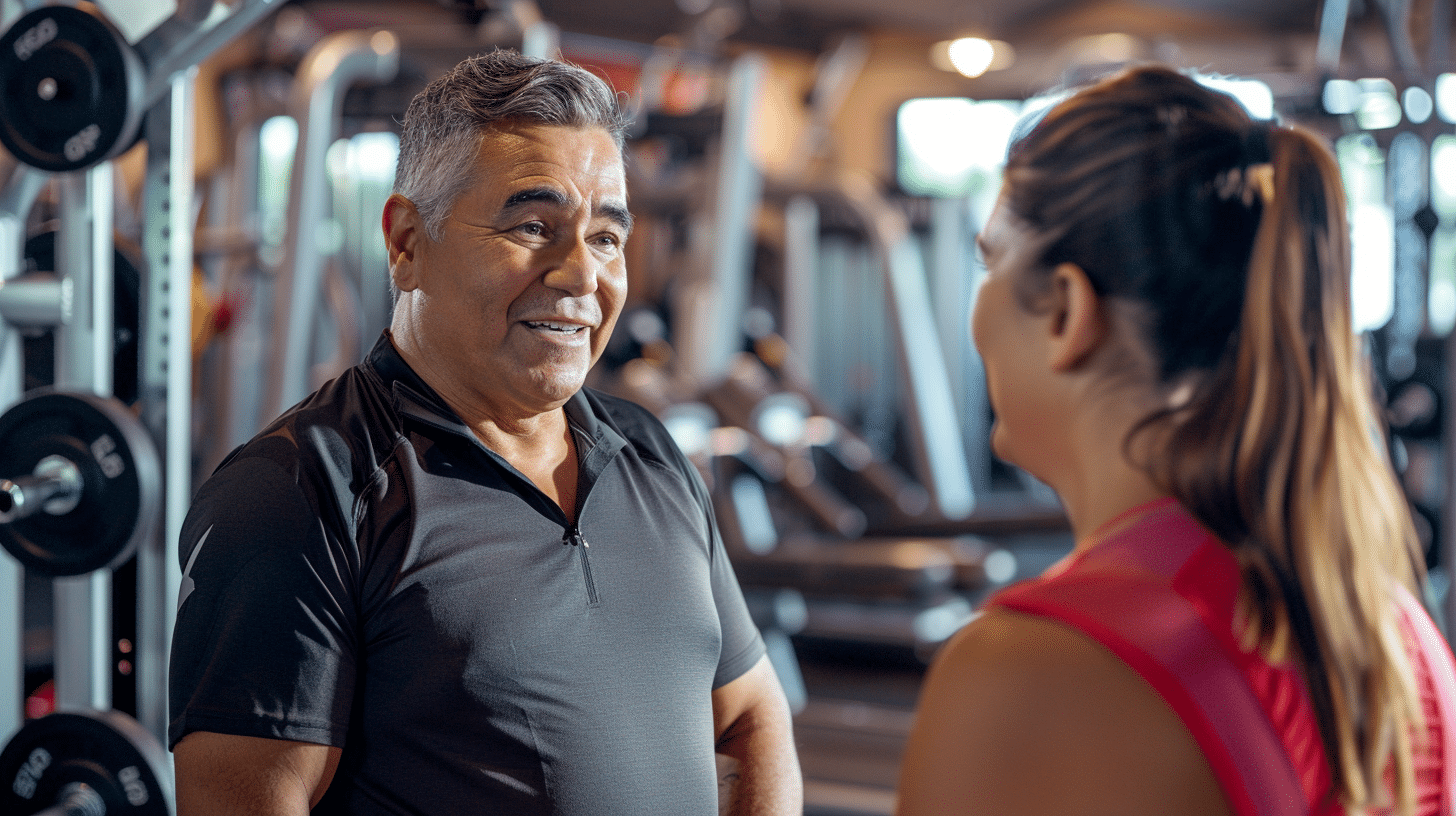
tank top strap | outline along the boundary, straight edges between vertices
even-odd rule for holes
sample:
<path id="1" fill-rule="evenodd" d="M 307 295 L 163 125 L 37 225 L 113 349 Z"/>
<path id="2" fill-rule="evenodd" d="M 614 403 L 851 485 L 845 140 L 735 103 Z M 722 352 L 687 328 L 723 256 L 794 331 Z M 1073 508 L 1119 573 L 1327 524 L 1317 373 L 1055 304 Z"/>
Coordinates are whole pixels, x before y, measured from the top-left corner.
<path id="1" fill-rule="evenodd" d="M 1222 546 L 1180 507 L 1160 502 L 1143 514 L 1106 532 L 1096 543 L 1065 562 L 1055 574 L 1010 587 L 992 598 L 987 604 L 1065 622 L 1102 644 L 1142 676 L 1182 719 L 1203 752 L 1237 816 L 1303 816 L 1312 812 L 1313 790 L 1308 792 L 1283 742 L 1244 673 L 1206 623 L 1199 606 L 1174 587 L 1183 565 L 1201 560 L 1206 548 Z"/>

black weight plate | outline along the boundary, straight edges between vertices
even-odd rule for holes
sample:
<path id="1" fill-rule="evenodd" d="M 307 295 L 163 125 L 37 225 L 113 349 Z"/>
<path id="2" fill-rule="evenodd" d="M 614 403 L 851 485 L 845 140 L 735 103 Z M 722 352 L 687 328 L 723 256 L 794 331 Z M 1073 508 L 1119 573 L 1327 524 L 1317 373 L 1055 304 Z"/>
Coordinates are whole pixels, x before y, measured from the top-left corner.
<path id="1" fill-rule="evenodd" d="M 172 792 L 166 785 L 164 754 L 158 742 L 129 716 L 113 712 L 61 712 L 28 722 L 0 752 L 0 813 L 29 816 L 55 804 L 63 788 L 71 782 L 85 783 L 97 791 L 106 803 L 106 816 L 168 816 Z"/>
<path id="2" fill-rule="evenodd" d="M 34 392 L 0 417 L 0 478 L 30 475 L 42 458 L 59 454 L 79 467 L 84 485 L 79 505 L 69 513 L 55 516 L 42 511 L 0 526 L 0 544 L 26 566 L 53 576 L 78 575 L 123 563 L 155 521 L 160 505 L 160 463 L 150 436 L 124 405 L 114 399 L 87 394 L 45 390 Z"/>
<path id="3" fill-rule="evenodd" d="M 131 144 L 139 129 L 146 72 L 140 59 L 116 28 L 106 21 L 88 2 L 75 6 L 49 6 L 36 9 L 18 19 L 0 39 L 0 140 L 20 161 L 49 171 L 62 172 L 83 169 L 111 157 Z"/>
<path id="4" fill-rule="evenodd" d="M 113 309 L 113 381 L 112 394 L 124 403 L 130 404 L 136 401 L 139 369 L 141 275 L 137 263 L 132 260 L 140 256 L 140 251 L 119 234 L 114 240 L 113 266 L 114 270 Z M 24 338 L 26 390 L 54 383 L 54 330 L 44 330 Z M 45 230 L 27 238 L 24 249 L 25 267 L 27 271 L 55 272 L 55 248 L 57 235 L 55 230 Z"/>

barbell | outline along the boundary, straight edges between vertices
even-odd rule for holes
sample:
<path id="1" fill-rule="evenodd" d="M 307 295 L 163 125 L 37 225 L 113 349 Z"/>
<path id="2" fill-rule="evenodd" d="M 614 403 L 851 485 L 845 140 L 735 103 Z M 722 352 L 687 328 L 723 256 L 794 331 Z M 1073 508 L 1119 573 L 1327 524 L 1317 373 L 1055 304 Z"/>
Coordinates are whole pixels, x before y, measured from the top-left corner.
<path id="1" fill-rule="evenodd" d="M 158 516 L 161 503 L 161 469 L 158 454 L 149 434 L 127 407 L 115 399 L 92 394 L 40 389 L 0 416 L 0 544 L 27 567 L 51 576 L 72 576 L 119 565 L 131 556 Z"/>
<path id="2" fill-rule="evenodd" d="M 40 7 L 20 17 L 0 38 L 0 142 L 20 161 L 43 170 L 62 172 L 85 169 L 120 154 L 136 142 L 143 117 L 146 70 L 142 60 L 120 32 L 91 3 L 81 2 L 74 6 L 57 5 Z"/>
<path id="3" fill-rule="evenodd" d="M 21 816 L 168 816 L 172 794 L 162 746 L 135 720 L 117 711 L 87 711 L 58 712 L 26 723 L 0 753 L 0 813 Z"/>

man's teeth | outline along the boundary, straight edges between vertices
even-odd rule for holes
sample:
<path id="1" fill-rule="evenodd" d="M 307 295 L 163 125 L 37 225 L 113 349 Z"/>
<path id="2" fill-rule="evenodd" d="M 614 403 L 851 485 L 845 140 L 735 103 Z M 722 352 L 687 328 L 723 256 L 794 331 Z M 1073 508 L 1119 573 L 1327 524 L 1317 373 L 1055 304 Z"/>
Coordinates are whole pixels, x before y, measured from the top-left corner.
<path id="1" fill-rule="evenodd" d="M 586 327 L 580 325 L 545 321 L 528 321 L 527 325 L 532 328 L 537 329 L 545 329 L 567 333 L 574 333 L 579 331 Z"/>

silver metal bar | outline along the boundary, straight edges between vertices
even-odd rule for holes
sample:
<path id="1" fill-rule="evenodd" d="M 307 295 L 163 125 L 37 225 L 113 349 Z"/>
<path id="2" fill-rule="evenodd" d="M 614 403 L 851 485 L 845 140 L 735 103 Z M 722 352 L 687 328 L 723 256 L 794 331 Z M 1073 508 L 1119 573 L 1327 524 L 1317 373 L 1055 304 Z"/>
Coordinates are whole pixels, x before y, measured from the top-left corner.
<path id="1" fill-rule="evenodd" d="M 1452 25 L 1453 8 L 1456 4 L 1453 0 L 1431 0 L 1431 22 L 1426 65 L 1431 72 L 1439 70 L 1451 60 L 1451 40 L 1450 33 Z"/>
<path id="2" fill-rule="evenodd" d="M 114 283 L 112 231 L 112 186 L 111 165 L 104 163 L 86 171 L 57 176 L 59 221 L 56 238 L 56 270 L 71 298 L 70 315 L 56 330 L 55 380 L 57 387 L 78 389 L 109 396 L 111 389 L 112 300 Z M 98 349 L 105 346 L 104 356 Z"/>
<path id="3" fill-rule="evenodd" d="M 199 453 L 198 473 L 210 473 L 230 450 L 256 433 L 261 390 L 257 372 L 261 365 L 255 326 L 263 322 L 256 309 L 247 309 L 238 314 L 230 330 L 220 338 L 220 348 L 204 409 L 212 419 L 212 433 L 202 441 L 203 448 Z M 220 223 L 247 230 L 256 245 L 261 229 L 255 225 L 258 199 L 257 173 L 258 169 L 260 120 L 253 87 L 249 83 L 235 102 L 232 159 L 221 185 L 227 190 Z M 253 300 L 262 290 L 264 277 L 258 269 L 255 253 L 226 253 L 219 259 L 219 290 L 227 295 L 240 294 L 246 300 Z"/>
<path id="4" fill-rule="evenodd" d="M 814 382 L 817 369 L 816 343 L 817 309 L 816 280 L 819 261 L 819 207 L 811 196 L 798 195 L 790 199 L 784 208 L 784 255 L 783 264 L 784 284 L 783 321 L 782 333 L 790 353 L 785 365 L 801 383 Z"/>
<path id="5" fill-rule="evenodd" d="M 922 481 L 929 491 L 939 512 L 948 519 L 963 519 L 974 510 L 975 502 L 964 445 L 960 441 L 959 424 L 946 363 L 931 321 L 925 319 L 933 310 L 924 275 L 925 266 L 920 248 L 912 236 L 906 235 L 888 248 L 885 258 L 890 311 L 898 342 L 894 345 L 906 384 L 906 397 L 910 402 L 908 414 L 912 452 L 920 462 Z"/>
<path id="6" fill-rule="evenodd" d="M 299 140 L 291 175 L 286 237 L 276 282 L 275 311 L 283 341 L 272 362 L 265 406 L 267 419 L 277 415 L 304 397 L 312 388 L 309 375 L 315 319 L 321 297 L 325 259 L 318 237 L 330 216 L 330 192 L 326 167 L 326 153 L 336 137 L 344 93 L 360 80 L 389 81 L 399 69 L 399 39 L 389 31 L 345 31 L 332 34 L 315 46 L 305 57 L 296 74 L 290 111 L 299 124 Z"/>
<path id="7" fill-rule="evenodd" d="M 521 53 L 527 56 L 533 56 L 550 59 L 560 58 L 560 39 L 558 27 L 548 22 L 539 21 L 527 27 L 523 30 Z"/>
<path id="8" fill-rule="evenodd" d="M 1442 625 L 1448 641 L 1456 642 L 1456 411 L 1442 411 L 1444 416 L 1441 438 L 1443 480 L 1442 513 L 1440 526 L 1439 561 L 1447 579 L 1444 600 L 1441 610 L 1442 618 L 1437 621 Z M 1456 396 L 1456 331 L 1448 332 L 1443 346 L 1445 375 L 1445 405 L 1451 405 Z"/>
<path id="9" fill-rule="evenodd" d="M 57 274 L 70 282 L 73 301 L 70 319 L 56 328 L 55 386 L 106 395 L 111 394 L 113 353 L 112 301 L 114 292 L 113 245 L 113 167 L 107 162 L 86 170 L 57 176 L 59 221 L 56 254 Z M 56 702 L 58 707 L 107 709 L 111 707 L 111 573 L 104 569 L 85 575 L 54 580 Z"/>
<path id="10" fill-rule="evenodd" d="M 7 554 L 0 554 L 0 739 L 7 741 L 20 727 L 23 721 L 24 667 L 23 638 L 23 612 L 24 572 L 19 562 Z M 7 410 L 19 401 L 22 393 L 23 375 L 23 360 L 19 333 L 5 319 L 0 319 L 0 411 Z M 0 211 L 0 284 L 13 280 L 19 270 L 23 243 L 23 219 L 8 212 Z"/>
<path id="11" fill-rule="evenodd" d="M 1376 0 L 1376 5 L 1380 8 L 1385 19 L 1387 37 L 1397 64 L 1409 79 L 1416 77 L 1420 71 L 1420 63 L 1410 31 L 1411 15 L 1411 4 L 1409 0 Z"/>
<path id="12" fill-rule="evenodd" d="M 21 163 L 14 169 L 0 194 L 0 213 L 4 213 L 19 219 L 22 223 L 51 177 L 50 173 Z M 17 248 L 17 260 L 23 253 L 23 240 Z"/>
<path id="13" fill-rule="evenodd" d="M 68 317 L 70 305 L 69 286 L 51 271 L 18 275 L 6 280 L 0 280 L 0 318 L 14 328 L 54 327 Z"/>
<path id="14" fill-rule="evenodd" d="M 558 27 L 545 20 L 535 0 L 508 0 L 500 13 L 507 17 L 521 32 L 521 53 L 526 56 L 548 59 L 560 58 L 560 33 Z"/>
<path id="15" fill-rule="evenodd" d="M 181 573 L 174 553 L 191 495 L 191 304 L 193 241 L 193 110 L 195 68 L 173 75 L 167 102 L 152 109 L 147 119 L 148 154 L 144 192 L 146 227 L 143 237 L 146 276 L 142 292 L 142 334 L 139 390 L 143 418 L 163 458 L 164 508 L 160 534 L 143 541 L 138 551 L 137 673 L 137 720 L 166 745 L 167 659 Z"/>
<path id="16" fill-rule="evenodd" d="M 969 250 L 975 237 L 970 224 L 969 202 L 963 198 L 940 198 L 931 201 L 930 287 L 942 349 L 946 357 L 951 390 L 955 400 L 974 492 L 989 490 L 990 459 L 986 396 L 980 359 L 972 345 L 969 331 L 970 305 L 976 285 L 973 257 Z"/>
<path id="17" fill-rule="evenodd" d="M 862 220 L 883 269 L 895 353 L 904 382 L 909 442 L 917 477 L 931 494 L 935 508 L 947 519 L 962 519 L 974 511 L 975 501 L 964 444 L 950 444 L 961 436 L 946 363 L 934 325 L 934 308 L 929 291 L 923 254 L 902 213 L 888 206 L 868 179 L 855 175 L 840 179 L 840 192 Z"/>
<path id="18" fill-rule="evenodd" d="M 966 385 L 964 373 L 968 324 L 966 310 L 969 294 L 966 290 L 965 255 L 964 247 L 969 239 L 966 233 L 966 201 L 960 198 L 935 198 L 930 201 L 930 226 L 927 259 L 927 276 L 934 317 L 941 347 L 947 363 L 947 374 L 958 412 L 965 412 L 963 397 Z"/>
<path id="19" fill-rule="evenodd" d="M 1412 132 L 1403 132 L 1394 137 L 1387 155 L 1394 229 L 1394 299 L 1393 314 L 1386 328 L 1389 344 L 1386 361 L 1387 373 L 1394 379 L 1403 379 L 1414 373 L 1416 362 L 1416 343 L 1427 323 L 1427 292 L 1429 288 L 1429 250 L 1427 239 L 1415 222 L 1416 213 L 1427 204 L 1430 174 L 1425 140 Z"/>
<path id="20" fill-rule="evenodd" d="M 761 55 L 750 52 L 735 59 L 729 72 L 720 140 L 714 152 L 717 163 L 708 223 L 697 233 L 694 254 L 699 270 L 706 270 L 706 277 L 690 282 L 679 305 L 690 332 L 674 339 L 680 367 L 677 374 L 692 383 L 707 385 L 720 381 L 729 373 L 732 357 L 743 347 L 742 321 L 748 302 L 751 273 L 754 219 L 762 194 L 763 179 L 753 160 L 752 134 L 755 130 L 755 112 L 767 64 Z"/>
<path id="21" fill-rule="evenodd" d="M 857 33 L 844 34 L 817 62 L 814 83 L 810 96 L 810 121 L 803 130 L 787 164 L 786 175 L 790 178 L 802 177 L 809 172 L 815 160 L 821 159 L 832 140 L 833 123 L 850 91 L 861 74 L 870 54 L 869 40 L 865 35 Z"/>
<path id="22" fill-rule="evenodd" d="M 75 463 L 62 457 L 51 455 L 42 460 L 34 473 L 29 475 L 13 475 L 8 478 L 0 477 L 0 524 L 7 524 L 43 511 L 58 515 L 64 514 L 75 508 L 81 497 L 83 484 L 80 472 Z"/>
<path id="23" fill-rule="evenodd" d="M 105 710 L 111 708 L 112 696 L 110 660 L 112 574 L 107 570 L 98 570 L 85 575 L 55 579 L 53 583 L 54 601 L 55 698 L 57 708 L 87 708 Z"/>
<path id="24" fill-rule="evenodd" d="M 1325 74 L 1334 74 L 1338 71 L 1349 12 L 1350 0 L 1325 0 L 1321 14 L 1316 51 L 1316 67 Z"/>
<path id="25" fill-rule="evenodd" d="M 274 9 L 284 4 L 282 0 L 239 0 L 232 12 L 225 17 L 210 17 L 198 24 L 174 17 L 143 38 L 135 47 L 148 64 L 148 80 L 143 98 L 144 108 L 150 110 L 169 93 L 172 75 L 200 63 L 235 37 L 253 26 Z"/>

